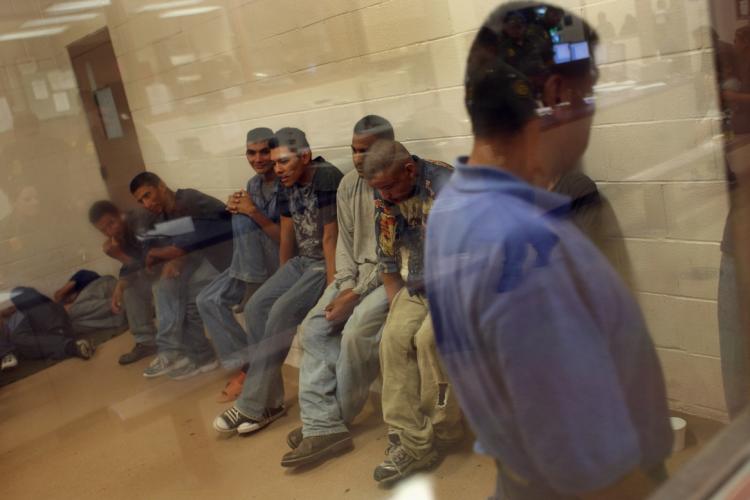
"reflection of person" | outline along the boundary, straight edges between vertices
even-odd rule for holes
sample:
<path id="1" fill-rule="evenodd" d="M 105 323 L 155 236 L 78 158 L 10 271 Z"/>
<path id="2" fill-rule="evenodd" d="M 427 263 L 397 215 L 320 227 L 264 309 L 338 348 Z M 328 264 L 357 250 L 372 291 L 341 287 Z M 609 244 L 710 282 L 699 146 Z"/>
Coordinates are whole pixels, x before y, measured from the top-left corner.
<path id="1" fill-rule="evenodd" d="M 280 233 L 278 199 L 279 184 L 271 157 L 270 143 L 274 133 L 268 128 L 257 128 L 248 132 L 246 140 L 246 157 L 256 175 L 248 181 L 246 190 L 235 193 L 229 197 L 227 208 L 233 215 L 232 219 L 234 248 L 231 265 L 200 293 L 197 299 L 197 305 L 224 368 L 228 371 L 238 370 L 248 363 L 248 344 L 247 335 L 234 316 L 234 307 L 240 305 L 244 308 L 246 301 L 278 268 Z M 246 367 L 230 380 L 218 401 L 227 402 L 237 398 L 244 382 Z"/>
<path id="2" fill-rule="evenodd" d="M 662 463 L 671 452 L 672 439 L 663 376 L 655 350 L 638 305 L 608 261 L 564 215 L 570 210 L 570 199 L 547 190 L 552 180 L 573 169 L 587 147 L 594 110 L 590 99 L 597 69 L 589 58 L 563 64 L 543 63 L 540 73 L 525 74 L 509 64 L 496 49 L 500 28 L 492 20 L 529 3 L 513 2 L 498 8 L 479 30 L 468 56 L 465 100 L 476 140 L 470 156 L 459 159 L 457 170 L 434 205 L 427 230 L 426 283 L 438 347 L 466 415 L 478 439 L 478 447 L 496 460 L 498 467 L 498 497 L 511 499 L 608 498 L 644 498 L 666 474 Z M 591 55 L 598 38 L 583 20 L 583 42 L 589 43 Z"/>
<path id="3" fill-rule="evenodd" d="M 213 426 L 217 432 L 229 434 L 236 432 L 242 434 L 258 431 L 285 414 L 283 382 L 281 368 L 291 345 L 297 326 L 319 299 L 327 284 L 334 280 L 337 225 L 336 193 L 343 174 L 321 157 L 314 158 L 304 132 L 295 128 L 284 128 L 276 132 L 270 144 L 274 169 L 283 187 L 278 200 L 281 218 L 280 253 L 280 268 L 250 298 L 244 310 L 250 353 L 249 367 L 241 394 L 235 404 L 214 419 Z"/>
<path id="4" fill-rule="evenodd" d="M 204 334 L 204 327 L 195 302 L 199 292 L 214 279 L 218 272 L 225 270 L 231 262 L 231 219 L 224 203 L 199 191 L 191 189 L 171 190 L 155 173 L 143 172 L 131 181 L 130 190 L 134 198 L 157 217 L 157 222 L 189 221 L 190 229 L 180 234 L 159 238 L 157 243 L 150 243 L 145 256 L 145 265 L 148 272 L 159 272 L 159 277 L 154 286 L 154 296 L 157 314 L 157 337 L 158 355 L 144 372 L 145 377 L 150 378 L 167 374 L 171 379 L 182 380 L 215 369 L 218 365 L 213 349 Z"/>
<path id="5" fill-rule="evenodd" d="M 750 61 L 750 25 L 737 30 L 735 34 L 734 58 L 727 47 L 718 46 L 716 59 L 723 103 L 728 113 L 726 152 L 727 173 L 730 192 L 730 211 L 727 218 L 721 246 L 722 254 L 720 266 L 718 294 L 718 315 L 723 383 L 727 407 L 730 417 L 735 418 L 746 408 L 750 394 L 750 362 L 747 357 L 750 349 L 742 327 L 750 318 L 745 317 L 748 308 L 740 307 L 741 289 L 739 285 L 735 252 L 737 248 L 746 248 L 748 242 L 737 223 L 744 218 L 743 203 L 740 199 L 746 188 L 738 189 L 741 184 L 747 182 L 747 174 L 750 167 Z"/>
<path id="6" fill-rule="evenodd" d="M 382 334 L 380 354 L 383 383 L 382 398 L 383 419 L 388 426 L 388 443 L 386 459 L 374 469 L 374 480 L 387 484 L 434 465 L 440 458 L 440 447 L 460 440 L 463 430 L 460 412 L 436 353 L 431 319 L 423 283 L 423 257 L 425 226 L 435 198 L 452 173 L 452 168 L 412 156 L 401 143 L 390 140 L 380 140 L 370 148 L 364 164 L 364 177 L 376 193 L 375 222 L 379 267 L 390 309 Z"/>
<path id="7" fill-rule="evenodd" d="M 364 159 L 373 143 L 379 139 L 394 139 L 392 125 L 382 117 L 369 115 L 357 122 L 353 130 L 352 153 L 355 169 L 343 177 L 337 193 L 338 240 L 336 250 L 336 280 L 327 287 L 319 301 L 303 322 L 301 342 L 304 351 L 299 374 L 299 400 L 302 426 L 289 434 L 287 442 L 293 449 L 282 458 L 282 466 L 293 467 L 320 461 L 332 455 L 352 448 L 352 438 L 348 428 L 366 402 L 370 386 L 378 373 L 378 349 L 381 329 L 388 309 L 385 293 L 378 276 L 375 237 L 373 190 L 362 177 Z"/>
<path id="8" fill-rule="evenodd" d="M 104 253 L 122 264 L 119 274 L 119 278 L 113 291 L 108 309 L 115 314 L 121 314 L 124 309 L 128 321 L 129 329 L 135 340 L 135 344 L 132 350 L 120 356 L 118 362 L 122 365 L 129 364 L 156 353 L 153 295 L 151 289 L 154 278 L 144 270 L 145 247 L 135 236 L 144 232 L 151 224 L 151 217 L 147 211 L 140 209 L 124 214 L 111 201 L 103 200 L 94 203 L 89 210 L 89 220 L 106 238 L 103 244 Z"/>

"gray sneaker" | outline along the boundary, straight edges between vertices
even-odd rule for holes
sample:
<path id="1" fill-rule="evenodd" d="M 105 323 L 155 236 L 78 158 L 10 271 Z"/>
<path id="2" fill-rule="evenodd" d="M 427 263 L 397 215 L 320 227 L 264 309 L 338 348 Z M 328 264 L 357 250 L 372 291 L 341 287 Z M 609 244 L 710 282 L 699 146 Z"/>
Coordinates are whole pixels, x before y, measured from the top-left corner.
<path id="1" fill-rule="evenodd" d="M 416 472 L 428 469 L 434 466 L 440 459 L 438 452 L 433 448 L 425 455 L 418 459 L 411 456 L 401 444 L 389 446 L 387 450 L 387 457 L 374 471 L 373 477 L 378 483 L 389 484 L 395 482 Z"/>
<path id="2" fill-rule="evenodd" d="M 155 378 L 169 373 L 174 370 L 179 369 L 191 363 L 187 357 L 181 357 L 173 361 L 169 360 L 163 356 L 159 355 L 154 358 L 147 368 L 143 371 L 143 376 L 147 378 Z"/>
<path id="3" fill-rule="evenodd" d="M 173 380 L 184 380 L 215 369 L 219 366 L 218 360 L 214 359 L 213 360 L 200 364 L 190 361 L 185 365 L 179 368 L 174 369 L 167 374 Z"/>

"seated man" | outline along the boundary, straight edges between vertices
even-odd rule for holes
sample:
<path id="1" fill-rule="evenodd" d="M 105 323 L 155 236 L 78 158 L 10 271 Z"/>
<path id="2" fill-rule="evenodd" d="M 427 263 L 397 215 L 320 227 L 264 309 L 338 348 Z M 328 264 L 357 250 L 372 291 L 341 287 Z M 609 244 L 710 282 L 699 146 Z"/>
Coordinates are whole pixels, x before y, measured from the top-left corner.
<path id="1" fill-rule="evenodd" d="M 58 360 L 70 357 L 77 357 L 88 360 L 93 354 L 94 349 L 90 342 L 84 339 L 76 340 L 70 320 L 63 306 L 59 304 L 32 288 L 18 287 L 11 290 L 10 299 L 13 305 L 0 313 L 0 344 L 3 348 L 5 357 L 12 354 L 13 358 L 30 359 L 49 359 Z M 5 364 L 15 365 L 9 360 Z"/>
<path id="2" fill-rule="evenodd" d="M 439 459 L 438 446 L 458 442 L 463 431 L 459 406 L 450 390 L 436 352 L 431 321 L 423 281 L 423 246 L 428 214 L 438 192 L 451 176 L 452 170 L 449 166 L 412 157 L 403 145 L 391 140 L 380 140 L 371 147 L 364 162 L 364 177 L 376 193 L 375 210 L 379 265 L 390 309 L 383 331 L 380 351 L 383 382 L 382 404 L 384 420 L 389 427 L 387 457 L 374 471 L 374 479 L 379 482 L 390 483 L 417 471 L 432 467 Z"/>
<path id="3" fill-rule="evenodd" d="M 465 81 L 466 105 L 473 126 L 474 144 L 470 157 L 460 157 L 457 170 L 433 208 L 427 236 L 426 259 L 427 287 L 439 351 L 483 452 L 495 459 L 498 470 L 498 499 L 646 498 L 664 473 L 663 462 L 670 454 L 672 441 L 664 381 L 657 354 L 636 301 L 601 252 L 564 216 L 571 209 L 569 198 L 547 191 L 550 181 L 571 170 L 587 148 L 594 112 L 591 99 L 597 71 L 593 56 L 597 40 L 595 32 L 572 12 L 564 16 L 575 29 L 566 41 L 582 48 L 576 60 L 555 62 L 551 40 L 540 56 L 527 53 L 516 67 L 496 48 L 502 32 L 499 20 L 515 9 L 532 19 L 552 7 L 536 2 L 511 2 L 496 9 L 482 25 L 470 50 Z M 550 26 L 540 18 L 538 26 Z"/>
<path id="4" fill-rule="evenodd" d="M 160 275 L 154 287 L 158 327 L 156 339 L 158 355 L 144 372 L 146 378 L 156 377 L 166 374 L 176 380 L 185 379 L 219 367 L 211 345 L 204 335 L 204 327 L 195 302 L 199 292 L 231 263 L 232 239 L 231 217 L 223 203 L 216 199 L 193 189 L 170 190 L 157 175 L 144 171 L 131 181 L 130 190 L 136 200 L 157 217 L 155 227 L 146 234 L 149 248 L 145 257 L 146 270 Z"/>
<path id="5" fill-rule="evenodd" d="M 197 299 L 198 309 L 211 337 L 222 365 L 228 371 L 238 370 L 248 363 L 248 337 L 235 318 L 233 307 L 241 303 L 277 270 L 279 263 L 278 249 L 280 234 L 279 216 L 277 199 L 279 184 L 270 155 L 269 143 L 273 136 L 273 131 L 266 128 L 257 128 L 248 132 L 246 142 L 246 157 L 256 174 L 248 181 L 246 191 L 240 191 L 230 196 L 226 209 L 232 213 L 233 239 L 233 252 L 231 265 L 200 293 Z M 245 376 L 245 368 L 226 385 L 219 402 L 233 401 L 239 395 Z"/>
<path id="6" fill-rule="evenodd" d="M 107 329 L 119 328 L 126 325 L 126 318 L 122 311 L 113 311 L 110 306 L 117 282 L 113 276 L 102 276 L 95 272 L 83 269 L 78 271 L 71 276 L 67 283 L 53 294 L 54 301 L 64 306 L 71 320 L 74 332 L 78 334 Z"/>
<path id="7" fill-rule="evenodd" d="M 313 158 L 305 133 L 296 128 L 282 128 L 270 142 L 272 161 L 283 188 L 278 199 L 281 218 L 280 255 L 281 268 L 261 286 L 249 300 L 244 310 L 250 354 L 248 371 L 241 394 L 234 406 L 215 418 L 213 426 L 219 433 L 249 433 L 261 429 L 285 413 L 283 382 L 281 368 L 291 345 L 297 326 L 319 299 L 326 285 L 334 280 L 337 231 L 336 193 L 343 174 L 321 157 Z M 295 257 L 295 244 L 299 252 Z"/>
<path id="8" fill-rule="evenodd" d="M 392 125 L 382 117 L 370 115 L 363 118 L 355 125 L 352 141 L 352 152 L 355 169 L 344 176 L 337 193 L 338 239 L 336 250 L 336 279 L 325 291 L 317 305 L 312 309 L 303 323 L 301 342 L 304 350 L 300 370 L 299 404 L 303 426 L 291 432 L 286 442 L 294 449 L 283 457 L 280 465 L 290 467 L 319 461 L 335 453 L 352 449 L 352 439 L 347 427 L 359 413 L 366 401 L 370 386 L 378 373 L 378 351 L 381 329 L 388 311 L 388 303 L 378 275 L 375 232 L 374 192 L 362 177 L 362 167 L 368 148 L 379 139 L 394 139 Z"/>
<path id="9" fill-rule="evenodd" d="M 135 345 L 131 351 L 120 356 L 119 364 L 124 365 L 129 364 L 156 353 L 156 327 L 154 323 L 154 309 L 152 288 L 154 277 L 145 271 L 145 245 L 137 239 L 137 235 L 145 233 L 152 224 L 153 215 L 141 208 L 124 214 L 110 201 L 102 200 L 94 203 L 89 210 L 89 220 L 106 238 L 103 244 L 104 253 L 122 264 L 119 274 L 119 279 L 115 287 L 108 307 L 113 313 L 122 314 L 123 308 L 127 318 L 129 329 L 135 340 Z"/>

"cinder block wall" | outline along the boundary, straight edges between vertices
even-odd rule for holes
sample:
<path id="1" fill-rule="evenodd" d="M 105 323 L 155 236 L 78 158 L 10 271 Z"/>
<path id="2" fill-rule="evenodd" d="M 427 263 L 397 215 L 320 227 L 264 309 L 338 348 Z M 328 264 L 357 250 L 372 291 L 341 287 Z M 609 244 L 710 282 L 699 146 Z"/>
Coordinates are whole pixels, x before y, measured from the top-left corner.
<path id="1" fill-rule="evenodd" d="M 154 10 L 154 1 L 114 0 L 96 19 L 72 25 L 60 37 L 24 45 L 27 58 L 46 53 L 56 69 L 70 71 L 63 46 L 105 25 L 110 30 L 147 167 L 163 176 L 174 187 L 196 187 L 222 198 L 244 184 L 250 172 L 243 155 L 244 132 L 255 126 L 297 126 L 307 131 L 315 150 L 344 170 L 351 168 L 349 144 L 353 122 L 366 113 L 379 113 L 394 122 L 398 137 L 417 155 L 449 161 L 470 149 L 470 127 L 462 103 L 462 83 L 465 55 L 482 18 L 499 2 L 483 0 L 219 0 L 181 8 L 204 8 L 203 13 L 170 17 L 182 9 Z M 720 237 L 727 209 L 710 44 L 707 34 L 708 8 L 703 0 L 671 0 L 663 7 L 655 0 L 565 0 L 562 5 L 584 15 L 602 34 L 599 113 L 584 166 L 613 204 L 620 222 L 624 246 L 632 258 L 633 282 L 659 348 L 673 406 L 702 416 L 725 418 L 719 366 L 716 300 Z M 54 1 L 42 0 L 25 16 L 39 15 Z M 71 127 L 83 134 L 80 112 Z"/>

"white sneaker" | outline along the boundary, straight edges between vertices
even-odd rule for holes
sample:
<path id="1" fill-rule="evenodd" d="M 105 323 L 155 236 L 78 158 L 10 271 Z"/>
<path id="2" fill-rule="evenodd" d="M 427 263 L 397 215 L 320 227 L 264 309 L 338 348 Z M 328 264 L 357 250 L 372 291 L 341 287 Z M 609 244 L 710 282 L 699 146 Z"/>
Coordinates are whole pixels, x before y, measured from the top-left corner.
<path id="1" fill-rule="evenodd" d="M 149 365 L 143 372 L 143 376 L 147 378 L 153 378 L 161 376 L 182 368 L 190 364 L 189 358 L 183 357 L 179 358 L 173 361 L 169 360 L 163 356 L 160 355 L 155 357 Z"/>
<path id="2" fill-rule="evenodd" d="M 18 360 L 16 356 L 12 353 L 11 353 L 4 356 L 0 362 L 0 371 L 2 371 L 16 367 L 18 364 Z"/>

